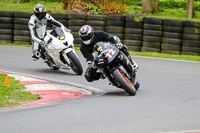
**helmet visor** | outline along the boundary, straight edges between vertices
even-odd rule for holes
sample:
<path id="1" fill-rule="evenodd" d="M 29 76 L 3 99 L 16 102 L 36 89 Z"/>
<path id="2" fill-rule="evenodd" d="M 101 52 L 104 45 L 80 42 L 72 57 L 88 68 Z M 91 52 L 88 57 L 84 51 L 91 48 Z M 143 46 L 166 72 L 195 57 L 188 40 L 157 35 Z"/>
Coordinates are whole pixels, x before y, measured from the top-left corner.
<path id="1" fill-rule="evenodd" d="M 91 39 L 93 34 L 87 34 L 89 35 L 81 36 L 82 41 L 87 41 Z"/>
<path id="2" fill-rule="evenodd" d="M 83 36 L 81 37 L 82 41 L 87 41 L 91 39 L 91 37 L 87 36 Z"/>
<path id="3" fill-rule="evenodd" d="M 43 13 L 35 13 L 36 17 L 40 20 L 41 20 L 46 16 L 46 12 L 41 12 Z"/>

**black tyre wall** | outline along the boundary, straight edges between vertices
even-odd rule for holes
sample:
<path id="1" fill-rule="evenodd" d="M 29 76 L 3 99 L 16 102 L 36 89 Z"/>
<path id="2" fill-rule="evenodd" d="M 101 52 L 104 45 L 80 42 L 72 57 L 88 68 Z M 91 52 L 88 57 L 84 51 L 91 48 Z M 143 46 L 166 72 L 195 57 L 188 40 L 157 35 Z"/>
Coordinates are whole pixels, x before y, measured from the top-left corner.
<path id="1" fill-rule="evenodd" d="M 13 41 L 13 25 L 14 19 L 13 15 L 14 17 L 14 12 L 4 11 L 0 11 L 0 43 L 12 43 Z"/>
<path id="2" fill-rule="evenodd" d="M 74 36 L 74 44 L 80 44 L 80 39 L 77 35 L 77 34 L 82 26 L 87 24 L 87 20 L 88 14 L 76 13 L 69 13 L 68 16 L 68 27 L 73 33 L 71 34 L 75 33 L 76 33 L 76 34 L 72 35 Z"/>
<path id="3" fill-rule="evenodd" d="M 163 36 L 162 26 L 163 22 L 162 19 L 156 18 L 150 18 L 146 17 L 144 18 L 144 22 L 143 39 L 142 52 L 160 52 L 161 50 L 162 34 Z"/>
<path id="4" fill-rule="evenodd" d="M 183 31 L 184 21 L 180 20 L 168 19 L 164 19 L 163 22 L 163 35 L 161 49 L 161 53 L 170 54 L 180 54 L 181 52 Z"/>
<path id="5" fill-rule="evenodd" d="M 90 25 L 96 30 L 102 30 L 114 35 L 118 36 L 124 44 L 128 46 L 129 50 L 133 51 L 158 52 L 173 54 L 200 55 L 198 48 L 200 48 L 200 22 L 185 20 L 187 21 L 168 19 L 164 19 L 148 17 L 145 17 L 141 15 L 130 14 L 125 16 L 121 15 L 93 15 L 74 13 L 67 14 L 57 13 L 50 14 L 58 21 L 71 30 L 75 40 L 74 42 L 76 46 L 80 46 L 80 40 L 78 32 L 81 27 L 86 24 Z M 20 12 L 0 11 L 0 34 L 1 38 L 0 43 L 16 43 L 31 44 L 30 39 L 30 35 L 28 26 L 28 22 L 30 18 L 33 13 Z M 51 29 L 52 25 L 48 25 L 47 29 Z"/>
<path id="6" fill-rule="evenodd" d="M 125 22 L 125 29 L 124 40 L 124 44 L 127 45 L 128 49 L 131 51 L 135 51 L 139 52 L 141 51 L 143 35 L 144 16 L 140 15 L 130 14 L 128 15 L 126 15 Z"/>
<path id="7" fill-rule="evenodd" d="M 200 34 L 200 22 L 190 21 L 186 20 L 184 23 L 183 35 L 182 49 L 181 54 L 186 55 L 200 55 L 200 36 L 199 38 Z"/>
<path id="8" fill-rule="evenodd" d="M 30 32 L 28 27 L 28 23 L 33 13 L 21 12 L 15 12 L 14 15 L 14 31 L 13 29 L 14 39 L 13 37 L 14 42 L 12 43 L 17 44 L 31 44 Z"/>
<path id="9" fill-rule="evenodd" d="M 87 18 L 87 25 L 88 25 L 92 26 L 95 31 L 98 30 L 106 31 L 105 30 L 107 20 L 107 16 L 105 15 L 88 15 Z"/>

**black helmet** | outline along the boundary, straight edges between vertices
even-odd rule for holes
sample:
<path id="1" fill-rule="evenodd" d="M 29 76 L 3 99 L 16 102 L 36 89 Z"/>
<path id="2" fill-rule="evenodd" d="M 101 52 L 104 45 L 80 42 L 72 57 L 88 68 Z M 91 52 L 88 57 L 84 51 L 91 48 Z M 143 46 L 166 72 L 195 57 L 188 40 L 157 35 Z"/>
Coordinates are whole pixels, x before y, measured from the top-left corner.
<path id="1" fill-rule="evenodd" d="M 94 31 L 92 27 L 88 25 L 84 25 L 84 27 L 83 25 L 79 31 L 79 35 L 84 44 L 88 45 L 92 43 L 93 38 L 94 34 Z"/>
<path id="2" fill-rule="evenodd" d="M 34 9 L 34 13 L 36 17 L 40 20 L 42 20 L 46 15 L 46 8 L 42 5 L 40 4 L 36 4 L 38 5 L 35 5 Z"/>

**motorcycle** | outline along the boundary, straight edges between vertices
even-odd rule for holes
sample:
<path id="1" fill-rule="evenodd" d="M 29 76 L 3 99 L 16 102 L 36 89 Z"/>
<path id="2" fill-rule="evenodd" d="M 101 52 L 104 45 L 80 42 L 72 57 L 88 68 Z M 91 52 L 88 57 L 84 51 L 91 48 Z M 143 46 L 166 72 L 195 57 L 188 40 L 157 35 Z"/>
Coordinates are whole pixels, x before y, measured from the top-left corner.
<path id="1" fill-rule="evenodd" d="M 72 36 L 71 32 L 66 30 L 65 27 L 56 27 L 56 28 L 50 31 L 44 38 L 45 46 L 41 48 L 42 53 L 41 57 L 45 60 L 44 62 L 53 70 L 59 70 L 60 68 L 65 69 L 72 69 L 77 75 L 81 75 L 83 73 L 83 69 L 79 59 L 76 53 L 75 53 L 73 41 L 74 41 L 73 34 Z"/>
<path id="2" fill-rule="evenodd" d="M 111 82 L 108 84 L 111 84 L 116 87 L 124 89 L 128 94 L 132 96 L 136 94 L 136 90 L 138 89 L 140 85 L 136 80 L 136 71 L 129 60 L 127 56 L 114 45 L 111 44 L 106 42 L 99 42 L 94 45 L 94 47 L 96 52 L 94 54 L 93 52 L 94 62 L 94 66 L 102 73 L 103 77 L 107 77 L 107 79 Z"/>

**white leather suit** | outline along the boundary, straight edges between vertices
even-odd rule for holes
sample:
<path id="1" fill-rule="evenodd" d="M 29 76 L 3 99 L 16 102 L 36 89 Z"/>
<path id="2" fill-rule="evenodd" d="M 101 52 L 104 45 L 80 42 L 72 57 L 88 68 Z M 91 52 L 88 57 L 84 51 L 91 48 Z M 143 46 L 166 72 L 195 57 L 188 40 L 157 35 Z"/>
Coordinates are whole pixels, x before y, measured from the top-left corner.
<path id="1" fill-rule="evenodd" d="M 49 24 L 49 22 L 53 25 L 57 27 L 59 27 L 63 26 L 60 22 L 56 21 L 50 14 L 46 14 L 46 16 L 41 20 L 40 20 L 34 15 L 32 15 L 28 23 L 28 26 L 30 30 L 30 32 L 32 43 L 32 49 L 33 57 L 35 57 L 39 58 L 37 54 L 39 53 L 40 46 L 39 43 L 40 45 L 43 41 L 43 39 L 48 31 L 49 32 L 51 31 L 46 29 L 47 25 L 48 22 Z"/>

